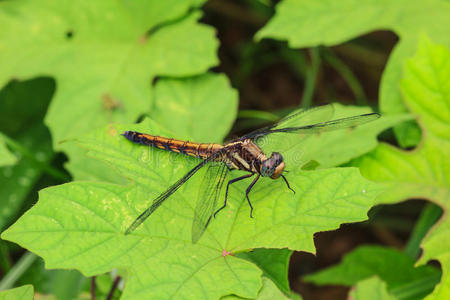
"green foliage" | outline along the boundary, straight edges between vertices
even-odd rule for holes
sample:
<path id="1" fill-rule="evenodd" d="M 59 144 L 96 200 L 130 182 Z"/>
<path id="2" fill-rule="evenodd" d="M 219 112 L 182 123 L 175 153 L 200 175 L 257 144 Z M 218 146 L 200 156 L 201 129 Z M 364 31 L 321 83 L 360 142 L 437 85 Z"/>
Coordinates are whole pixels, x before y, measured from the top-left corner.
<path id="1" fill-rule="evenodd" d="M 177 132 L 176 138 L 208 142 L 221 142 L 230 129 L 236 115 L 237 103 L 237 93 L 230 87 L 226 78 L 222 75 L 210 73 L 204 75 L 182 79 L 161 79 L 156 83 L 154 105 L 149 114 L 158 123 L 171 130 L 168 134 L 172 137 Z M 72 159 L 68 165 L 69 170 L 74 170 L 75 178 L 80 177 L 85 179 L 98 180 L 120 183 L 124 183 L 123 178 L 114 172 L 110 172 L 110 168 L 97 160 L 91 160 L 87 165 L 85 151 L 73 143 L 69 143 L 74 151 L 82 155 L 81 159 Z"/>
<path id="2" fill-rule="evenodd" d="M 83 276 L 76 270 L 47 270 L 44 265 L 44 261 L 38 257 L 33 255 L 35 259 L 31 266 L 27 268 L 16 284 L 20 285 L 23 284 L 32 283 L 36 293 L 54 295 L 59 300 L 68 300 L 75 299 L 85 289 L 89 282 L 87 278 Z M 25 254 L 29 255 L 30 253 Z M 110 283 L 108 287 L 109 289 Z"/>
<path id="3" fill-rule="evenodd" d="M 8 149 L 5 142 L 4 143 L 3 138 L 0 144 L 0 167 L 2 167 L 14 164 L 16 163 L 17 159 Z"/>
<path id="4" fill-rule="evenodd" d="M 293 295 L 293 297 L 288 297 L 285 295 L 279 290 L 278 290 L 276 285 L 269 279 L 263 276 L 262 279 L 262 287 L 257 296 L 255 299 L 258 300 L 265 300 L 278 299 L 282 300 L 295 299 L 301 300 L 302 299 L 298 296 Z M 220 298 L 223 300 L 233 300 L 248 299 L 246 298 L 239 297 L 235 295 L 234 295 L 231 295 Z"/>
<path id="5" fill-rule="evenodd" d="M 289 265 L 289 261 L 292 253 L 292 251 L 285 249 L 267 249 L 262 248 L 253 250 L 255 251 L 239 253 L 237 255 L 250 261 L 255 263 L 263 271 L 263 275 L 272 280 L 272 282 L 276 284 L 285 294 L 289 294 L 290 290 L 287 275 Z"/>
<path id="6" fill-rule="evenodd" d="M 380 201 L 391 203 L 411 198 L 426 198 L 447 209 L 449 204 L 450 194 L 450 183 L 448 175 L 450 171 L 450 163 L 448 159 L 450 155 L 450 112 L 449 108 L 450 98 L 450 69 L 448 65 L 450 53 L 445 47 L 436 45 L 423 37 L 418 51 L 414 58 L 409 60 L 405 67 L 405 74 L 402 83 L 402 88 L 405 98 L 405 102 L 412 112 L 420 116 L 418 121 L 423 131 L 423 139 L 417 149 L 409 152 L 403 151 L 386 144 L 380 144 L 374 151 L 355 161 L 354 165 L 359 166 L 366 177 L 379 182 L 384 182 L 387 187 L 387 191 L 380 196 Z M 427 236 L 422 245 L 425 249 L 422 262 L 433 258 L 438 259 L 443 267 L 443 275 L 442 282 L 429 299 L 450 296 L 450 280 L 448 276 L 448 265 L 450 261 L 448 257 L 449 241 L 446 234 L 450 219 L 444 217 L 436 228 Z"/>
<path id="7" fill-rule="evenodd" d="M 31 285 L 25 285 L 20 287 L 4 291 L 0 291 L 0 300 L 22 300 L 33 299 L 33 286 Z"/>
<path id="8" fill-rule="evenodd" d="M 292 250 L 315 252 L 314 233 L 340 228 L 341 224 L 366 220 L 368 210 L 377 203 L 394 203 L 411 198 L 426 198 L 447 209 L 450 196 L 450 162 L 450 87 L 449 20 L 450 4 L 444 0 L 418 1 L 303 1 L 285 0 L 278 3 L 276 15 L 257 33 L 257 38 L 286 39 L 292 48 L 311 47 L 312 66 L 307 68 L 307 57 L 292 50 L 284 54 L 306 79 L 302 105 L 310 106 L 322 57 L 350 82 L 354 93 L 364 98 L 364 93 L 351 70 L 330 51 L 317 47 L 335 45 L 374 30 L 391 29 L 400 37 L 386 67 L 380 89 L 380 104 L 383 117 L 374 122 L 353 128 L 303 137 L 274 135 L 264 139 L 262 147 L 266 153 L 283 150 L 288 179 L 295 192 L 289 191 L 283 181 L 262 178 L 249 195 L 254 206 L 253 219 L 244 196 L 249 180 L 231 185 L 227 207 L 218 214 L 197 244 L 191 244 L 192 221 L 203 169 L 173 195 L 138 229 L 125 237 L 124 231 L 152 200 L 199 162 L 198 159 L 134 144 L 119 135 L 127 129 L 180 139 L 221 143 L 228 135 L 237 115 L 238 95 L 225 76 L 207 71 L 219 63 L 217 56 L 218 42 L 213 28 L 200 22 L 202 0 L 138 1 L 0 1 L 0 85 L 5 87 L 0 93 L 0 199 L 0 226 L 2 230 L 33 201 L 43 175 L 53 177 L 50 184 L 67 183 L 40 190 L 38 202 L 0 236 L 29 250 L 15 265 L 10 266 L 9 243 L 0 243 L 0 265 L 7 275 L 0 282 L 1 288 L 31 281 L 37 293 L 49 293 L 61 299 L 74 299 L 89 290 L 87 276 L 98 276 L 97 298 L 105 297 L 113 280 L 108 272 L 117 271 L 126 283 L 123 290 L 117 290 L 113 299 L 218 299 L 298 299 L 290 290 L 287 273 Z M 438 210 L 421 225 L 406 254 L 379 247 L 362 247 L 347 256 L 340 265 L 307 277 L 318 284 L 356 285 L 351 294 L 353 298 L 407 299 L 427 295 L 440 277 L 440 272 L 429 266 L 414 267 L 414 256 L 425 233 L 439 214 Z M 424 254 L 420 263 L 437 258 L 442 266 L 442 280 L 428 299 L 450 298 L 448 219 L 445 214 L 443 219 L 423 240 Z M 393 126 L 401 147 L 421 144 L 413 151 L 405 151 L 377 140 L 378 134 Z M 368 113 L 371 108 L 336 105 L 335 118 Z M 32 298 L 33 287 L 26 286 L 0 293 L 6 299 Z M 71 182 L 54 161 L 57 150 L 68 156 L 66 167 L 75 180 Z M 272 120 L 276 114 L 248 110 L 243 116 Z M 250 4 L 266 14 L 269 9 L 262 2 Z M 48 272 L 32 252 L 42 257 L 46 268 L 67 269 Z M 257 66 L 252 62 L 243 67 L 248 75 Z M 230 174 L 228 179 L 242 175 L 237 171 Z"/>
<path id="9" fill-rule="evenodd" d="M 189 9 L 199 5 L 201 1 L 190 0 L 180 1 L 149 2 L 141 1 L 124 4 L 119 1 L 87 2 L 56 2 L 50 0 L 42 1 L 1 2 L 0 7 L 0 25 L 3 29 L 0 34 L 0 57 L 10 58 L 0 61 L 0 85 L 5 84 L 10 77 L 27 78 L 41 74 L 50 74 L 58 83 L 58 89 L 45 120 L 51 131 L 55 149 L 66 152 L 72 162 L 67 168 L 79 179 L 94 179 L 86 169 L 92 166 L 92 173 L 98 173 L 99 164 L 86 162 L 83 152 L 69 144 L 61 142 L 112 122 L 133 122 L 152 107 L 153 90 L 150 82 L 157 76 L 187 76 L 202 73 L 217 63 L 216 52 L 218 44 L 212 29 L 198 23 L 199 11 Z M 105 179 L 107 172 L 102 172 L 100 179 Z M 112 181 L 118 178 L 106 178 Z"/>
<path id="10" fill-rule="evenodd" d="M 351 286 L 356 284 L 375 275 L 386 284 L 387 290 L 399 299 L 416 299 L 421 298 L 430 293 L 435 284 L 439 282 L 440 276 L 440 272 L 433 267 L 425 266 L 414 267 L 415 261 L 407 255 L 392 249 L 378 246 L 361 246 L 346 256 L 340 264 L 307 276 L 303 279 L 320 285 L 329 284 L 346 285 Z"/>
<path id="11" fill-rule="evenodd" d="M 351 291 L 350 295 L 351 299 L 360 300 L 370 299 L 375 300 L 394 300 L 398 299 L 389 293 L 386 288 L 386 284 L 376 277 L 373 277 L 362 281 Z"/>
<path id="12" fill-rule="evenodd" d="M 16 217 L 22 205 L 39 178 L 44 172 L 63 177 L 66 176 L 53 170 L 49 165 L 54 156 L 51 146 L 50 134 L 42 122 L 55 87 L 53 81 L 43 78 L 21 82 L 10 82 L 0 93 L 0 133 L 10 144 L 20 158 L 16 165 L 0 167 L 0 198 L 4 199 L 0 203 L 0 228 L 4 229 L 6 225 L 10 224 L 13 217 Z M 34 93 L 40 95 L 33 98 Z"/>
<path id="13" fill-rule="evenodd" d="M 154 106 L 149 117 L 172 132 L 177 134 L 177 138 L 182 139 L 191 139 L 201 142 L 216 142 L 221 143 L 229 131 L 236 117 L 238 98 L 237 92 L 231 88 L 225 76 L 211 73 L 205 75 L 183 79 L 163 79 L 157 82 L 155 86 L 155 91 Z"/>
<path id="14" fill-rule="evenodd" d="M 402 76 L 403 62 L 415 52 L 419 34 L 425 34 L 436 42 L 450 47 L 450 2 L 442 0 L 419 1 L 401 0 L 370 0 L 358 1 L 354 0 L 336 1 L 329 0 L 325 1 L 289 0 L 284 0 L 277 7 L 277 13 L 264 28 L 257 33 L 256 38 L 274 38 L 288 41 L 290 46 L 294 48 L 311 47 L 322 45 L 331 46 L 348 41 L 360 35 L 376 30 L 391 30 L 399 36 L 400 40 L 393 50 L 383 75 L 380 87 L 380 109 L 384 115 L 393 115 L 406 112 L 406 108 L 403 103 L 400 88 L 398 84 Z M 416 145 L 420 139 L 420 132 L 417 126 L 412 122 L 399 126 L 395 129 L 400 145 L 405 147 Z"/>
<path id="15" fill-rule="evenodd" d="M 255 297 L 261 287 L 261 272 L 256 265 L 233 256 L 222 257 L 223 251 L 238 252 L 260 247 L 280 248 L 285 247 L 299 250 L 314 251 L 313 232 L 337 228 L 344 218 L 346 222 L 359 221 L 367 218 L 366 213 L 380 191 L 379 187 L 361 177 L 357 169 L 350 168 L 330 169 L 306 172 L 291 169 L 289 179 L 296 192 L 295 196 L 286 189 L 283 182 L 266 179 L 256 186 L 251 195 L 255 206 L 254 219 L 250 219 L 248 207 L 242 197 L 247 183 L 237 184 L 230 189 L 228 206 L 209 226 L 206 233 L 196 246 L 190 243 L 190 231 L 199 179 L 195 177 L 161 207 L 136 231 L 126 237 L 122 234 L 139 212 L 146 208 L 154 197 L 187 171 L 194 163 L 194 159 L 130 143 L 119 134 L 125 130 L 134 130 L 166 136 L 175 136 L 154 122 L 149 120 L 138 125 L 114 125 L 94 133 L 82 140 L 82 144 L 90 156 L 108 162 L 123 176 L 133 180 L 132 184 L 124 186 L 105 183 L 77 182 L 46 189 L 40 192 L 40 201 L 12 227 L 3 233 L 2 237 L 16 242 L 42 256 L 50 268 L 76 268 L 86 275 L 91 275 L 105 272 L 113 268 L 127 266 L 130 270 L 130 276 L 123 297 L 135 298 L 145 293 L 155 298 L 192 295 L 214 298 L 233 293 L 245 297 Z M 210 289 L 214 281 L 222 281 L 220 288 Z M 352 131 L 340 134 L 352 135 Z M 160 272 L 170 267 L 171 271 Z M 182 261 L 182 266 L 175 268 Z M 214 274 L 221 274 L 216 279 Z"/>

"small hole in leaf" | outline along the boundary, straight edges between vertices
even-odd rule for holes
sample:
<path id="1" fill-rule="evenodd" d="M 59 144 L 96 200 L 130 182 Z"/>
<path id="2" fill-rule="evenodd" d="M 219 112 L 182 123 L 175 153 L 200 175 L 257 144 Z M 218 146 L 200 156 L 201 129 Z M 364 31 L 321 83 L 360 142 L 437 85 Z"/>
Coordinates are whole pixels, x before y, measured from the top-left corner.
<path id="1" fill-rule="evenodd" d="M 72 39 L 74 35 L 74 32 L 71 30 L 70 30 L 66 32 L 66 38 L 68 39 Z"/>

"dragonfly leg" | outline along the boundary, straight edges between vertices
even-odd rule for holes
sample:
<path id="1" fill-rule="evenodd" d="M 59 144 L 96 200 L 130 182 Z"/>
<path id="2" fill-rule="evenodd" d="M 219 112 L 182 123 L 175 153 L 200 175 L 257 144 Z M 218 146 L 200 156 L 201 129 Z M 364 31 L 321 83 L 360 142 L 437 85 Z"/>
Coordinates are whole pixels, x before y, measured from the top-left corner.
<path id="1" fill-rule="evenodd" d="M 253 218 L 252 214 L 253 210 L 253 208 L 252 206 L 249 198 L 248 195 L 251 190 L 256 182 L 257 182 L 260 177 L 260 174 L 257 175 L 257 176 L 247 188 L 246 193 L 246 197 L 251 210 L 250 211 L 250 217 Z"/>
<path id="2" fill-rule="evenodd" d="M 229 180 L 227 184 L 225 196 L 225 200 L 223 206 L 218 209 L 214 214 L 214 217 L 216 217 L 216 214 L 220 211 L 226 207 L 227 203 L 227 199 L 228 191 L 229 187 L 231 184 L 246 178 L 250 177 L 254 175 L 254 173 L 250 173 L 252 174 L 247 174 L 243 176 L 239 177 Z"/>
<path id="3" fill-rule="evenodd" d="M 289 190 L 290 189 L 295 195 L 295 190 L 292 189 L 289 184 L 288 181 L 284 175 L 281 175 L 281 176 L 285 182 Z"/>

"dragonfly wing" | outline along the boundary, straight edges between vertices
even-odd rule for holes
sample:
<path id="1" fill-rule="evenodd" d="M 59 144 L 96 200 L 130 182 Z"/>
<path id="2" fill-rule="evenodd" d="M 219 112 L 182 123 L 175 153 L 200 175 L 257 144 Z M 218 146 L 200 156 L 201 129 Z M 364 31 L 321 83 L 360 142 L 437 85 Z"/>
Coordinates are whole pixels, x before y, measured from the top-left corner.
<path id="1" fill-rule="evenodd" d="M 125 232 L 125 236 L 133 231 L 145 221 L 153 212 L 183 184 L 199 170 L 208 163 L 213 160 L 217 156 L 221 154 L 218 152 L 213 156 L 212 156 L 198 164 L 180 179 L 161 194 L 153 201 L 152 205 L 139 215 L 134 221 L 127 229 Z"/>
<path id="2" fill-rule="evenodd" d="M 313 138 L 315 133 L 323 133 L 335 130 L 354 127 L 375 120 L 381 116 L 375 113 L 361 115 L 338 119 L 333 120 L 334 110 L 333 105 L 326 105 L 304 111 L 295 112 L 274 125 L 261 129 L 246 136 L 245 138 L 249 138 L 267 153 L 276 151 L 282 152 L 287 163 L 289 159 L 297 165 L 303 166 L 315 158 L 313 153 L 307 148 L 307 140 Z M 292 133 L 296 134 L 295 138 L 288 137 L 286 134 L 279 133 Z"/>
<path id="3" fill-rule="evenodd" d="M 219 196 L 226 178 L 228 171 L 226 164 L 219 162 L 211 162 L 206 172 L 200 187 L 196 206 L 194 212 L 194 217 L 192 227 L 192 242 L 195 243 L 200 239 L 207 227 L 211 219 L 217 204 L 217 200 Z"/>
<path id="4" fill-rule="evenodd" d="M 361 115 L 344 118 L 323 122 L 309 125 L 296 127 L 292 127 L 278 128 L 271 130 L 266 134 L 273 133 L 297 133 L 301 134 L 316 133 L 320 133 L 335 130 L 354 127 L 373 121 L 379 118 L 381 114 L 375 113 L 370 113 Z"/>
<path id="5" fill-rule="evenodd" d="M 246 135 L 242 138 L 245 138 L 255 139 L 273 132 L 278 129 L 282 128 L 293 127 L 300 127 L 327 121 L 332 119 L 334 112 L 334 106 L 330 104 L 326 105 L 320 106 L 305 110 L 301 109 L 293 112 L 282 119 L 278 122 L 274 124 L 261 128 Z"/>
<path id="6" fill-rule="evenodd" d="M 308 134 L 324 132 L 357 126 L 375 120 L 381 116 L 377 113 L 372 113 L 332 120 L 331 119 L 334 114 L 334 108 L 331 104 L 317 107 L 308 110 L 296 111 L 284 118 L 276 124 L 265 127 L 245 135 L 243 138 L 248 138 L 254 140 L 267 135 L 275 133 L 289 133 Z"/>

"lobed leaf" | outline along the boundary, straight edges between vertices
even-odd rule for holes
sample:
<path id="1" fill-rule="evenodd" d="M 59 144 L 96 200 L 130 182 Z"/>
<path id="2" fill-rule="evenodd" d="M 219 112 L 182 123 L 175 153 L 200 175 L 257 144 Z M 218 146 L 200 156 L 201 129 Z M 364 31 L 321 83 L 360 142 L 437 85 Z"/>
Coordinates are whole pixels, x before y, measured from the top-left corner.
<path id="1" fill-rule="evenodd" d="M 229 130 L 236 116 L 237 108 L 237 92 L 231 88 L 227 78 L 220 74 L 207 73 L 199 76 L 180 79 L 159 79 L 155 86 L 155 93 L 154 106 L 149 115 L 162 126 L 170 130 L 165 132 L 166 136 L 182 139 L 191 139 L 202 142 L 221 142 Z M 81 149 L 73 145 L 69 152 L 77 155 L 71 155 L 71 160 L 68 164 L 68 168 L 73 171 L 76 178 L 105 181 L 124 184 L 123 178 L 114 172 L 110 172 L 110 167 L 99 161 L 94 159 L 87 161 L 85 149 Z M 154 133 L 153 127 L 148 127 L 147 132 Z M 211 111 L 210 107 L 217 108 Z"/>
<path id="2" fill-rule="evenodd" d="M 69 170 L 75 173 L 77 178 L 96 178 L 89 173 L 100 174 L 100 179 L 108 179 L 114 182 L 120 182 L 118 178 L 103 176 L 95 169 L 108 170 L 98 164 L 86 162 L 82 151 L 74 150 L 70 144 L 60 142 L 72 139 L 112 122 L 135 122 L 140 115 L 149 111 L 152 105 L 153 88 L 150 83 L 158 76 L 188 76 L 202 73 L 218 62 L 216 54 L 218 43 L 211 28 L 197 22 L 201 15 L 196 9 L 203 1 L 192 0 L 174 1 L 104 1 L 100 2 L 86 1 L 55 1 L 47 0 L 38 3 L 34 1 L 4 2 L 0 3 L 0 52 L 1 86 L 13 77 L 24 79 L 44 74 L 55 78 L 58 88 L 45 120 L 51 131 L 54 149 L 66 152 L 72 162 Z M 92 173 L 88 168 L 92 165 Z"/>
<path id="3" fill-rule="evenodd" d="M 363 175 L 372 180 L 385 183 L 386 191 L 380 196 L 379 200 L 386 203 L 392 203 L 411 198 L 425 198 L 441 206 L 444 210 L 448 209 L 450 196 L 450 163 L 448 159 L 450 155 L 450 141 L 449 137 L 450 127 L 450 67 L 449 63 L 450 55 L 448 48 L 436 45 L 423 36 L 420 43 L 418 53 L 406 63 L 404 79 L 402 85 L 405 103 L 413 113 L 417 114 L 419 123 L 423 131 L 423 139 L 418 148 L 413 151 L 403 151 L 385 144 L 381 144 L 372 152 L 356 160 L 353 165 L 359 166 Z M 447 237 L 449 225 L 448 219 L 445 215 L 423 242 L 424 252 L 422 262 L 432 258 L 440 260 L 442 266 L 443 274 L 441 283 L 427 299 L 450 298 L 449 258 L 450 241 Z"/>
<path id="4" fill-rule="evenodd" d="M 404 60 L 414 53 L 419 35 L 423 32 L 437 42 L 450 47 L 450 20 L 448 16 L 450 12 L 450 4 L 446 1 L 441 0 L 421 1 L 398 0 L 393 2 L 388 0 L 368 0 L 360 1 L 352 0 L 336 1 L 328 0 L 324 1 L 284 0 L 277 5 L 275 16 L 256 35 L 256 39 L 267 38 L 273 38 L 288 41 L 290 46 L 294 48 L 313 47 L 321 45 L 330 46 L 345 42 L 364 34 L 377 30 L 392 30 L 399 36 L 400 40 L 393 50 L 383 74 L 380 89 L 380 107 L 383 115 L 394 115 L 403 113 L 407 111 L 402 101 L 401 92 L 398 83 L 401 79 Z M 416 145 L 420 139 L 420 131 L 414 123 L 410 122 L 394 128 L 400 144 L 405 147 Z"/>
<path id="5" fill-rule="evenodd" d="M 197 159 L 133 144 L 119 134 L 126 130 L 133 130 L 171 136 L 168 131 L 155 122 L 148 120 L 136 125 L 112 125 L 81 140 L 82 145 L 91 157 L 107 162 L 122 176 L 131 180 L 132 184 L 120 185 L 107 183 L 75 182 L 42 190 L 39 202 L 14 225 L 2 234 L 3 238 L 14 241 L 43 257 L 48 268 L 75 268 L 88 276 L 105 272 L 114 268 L 127 267 L 130 273 L 124 293 L 125 299 L 142 297 L 159 298 L 183 297 L 212 298 L 233 294 L 243 297 L 256 297 L 261 287 L 261 270 L 251 262 L 229 255 L 258 247 L 275 248 L 287 248 L 314 252 L 313 236 L 315 232 L 338 228 L 341 223 L 367 220 L 367 212 L 381 191 L 380 187 L 363 178 L 356 168 L 342 168 L 311 171 L 293 170 L 287 175 L 296 195 L 289 191 L 281 180 L 262 179 L 255 187 L 250 196 L 255 207 L 254 218 L 249 218 L 249 208 L 243 197 L 247 182 L 234 185 L 230 188 L 228 206 L 213 220 L 200 241 L 196 245 L 191 244 L 191 226 L 196 197 L 202 174 L 196 175 L 169 199 L 145 222 L 134 232 L 126 236 L 122 234 L 136 216 L 148 206 L 156 196 L 193 166 Z M 222 282 L 220 289 L 213 285 L 218 281 Z"/>

